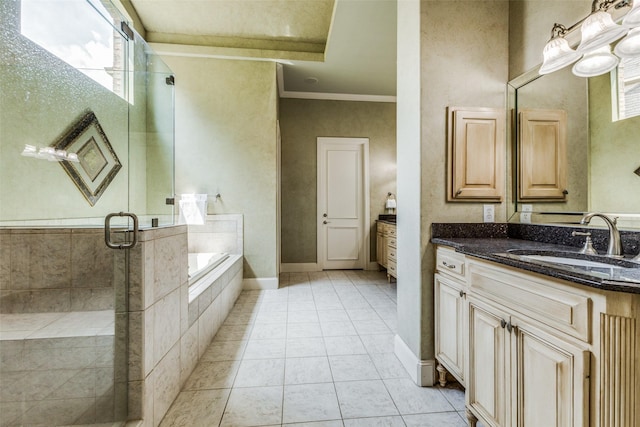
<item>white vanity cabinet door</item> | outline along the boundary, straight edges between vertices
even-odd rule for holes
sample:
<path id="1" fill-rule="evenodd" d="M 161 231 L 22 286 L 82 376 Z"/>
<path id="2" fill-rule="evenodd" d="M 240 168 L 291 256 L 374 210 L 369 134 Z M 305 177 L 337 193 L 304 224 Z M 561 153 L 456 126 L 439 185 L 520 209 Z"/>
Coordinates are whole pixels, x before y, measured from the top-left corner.
<path id="1" fill-rule="evenodd" d="M 500 426 L 511 427 L 510 384 L 510 354 L 511 338 L 505 327 L 508 320 L 508 315 L 497 308 L 484 303 L 470 295 L 468 300 L 469 330 L 469 345 L 467 377 L 467 407 L 472 409 L 474 413 L 482 419 L 484 424 L 496 427 Z"/>
<path id="2" fill-rule="evenodd" d="M 513 375 L 511 387 L 516 393 L 512 400 L 512 412 L 517 415 L 517 427 L 562 427 L 566 426 L 581 427 L 588 425 L 588 400 L 589 352 L 576 347 L 569 343 L 542 332 L 524 322 L 512 317 L 512 323 L 518 326 L 513 329 L 513 338 L 516 342 L 515 352 L 512 356 Z"/>
<path id="3" fill-rule="evenodd" d="M 435 344 L 436 358 L 464 387 L 465 381 L 464 367 L 465 361 L 465 345 L 464 341 L 467 335 L 466 331 L 465 300 L 465 284 L 437 273 L 435 277 Z"/>

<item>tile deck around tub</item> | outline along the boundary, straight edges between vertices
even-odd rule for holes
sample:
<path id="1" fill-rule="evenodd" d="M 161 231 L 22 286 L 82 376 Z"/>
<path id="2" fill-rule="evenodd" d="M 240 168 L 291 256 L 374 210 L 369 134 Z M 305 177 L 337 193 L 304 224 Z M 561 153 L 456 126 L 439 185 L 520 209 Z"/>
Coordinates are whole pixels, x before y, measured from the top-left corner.
<path id="1" fill-rule="evenodd" d="M 397 321 L 395 284 L 388 285 L 385 274 L 378 272 L 348 271 L 330 271 L 313 273 L 283 273 L 279 290 L 243 291 L 231 312 L 162 422 L 160 427 L 213 426 L 308 426 L 312 427 L 405 426 L 465 426 L 464 391 L 456 384 L 441 388 L 422 388 L 415 385 L 393 352 Z"/>

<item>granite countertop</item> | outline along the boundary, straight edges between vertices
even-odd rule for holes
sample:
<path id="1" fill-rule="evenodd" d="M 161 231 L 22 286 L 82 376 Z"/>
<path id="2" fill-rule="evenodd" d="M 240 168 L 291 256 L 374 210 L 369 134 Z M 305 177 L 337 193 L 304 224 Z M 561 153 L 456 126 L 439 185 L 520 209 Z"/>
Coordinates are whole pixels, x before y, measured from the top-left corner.
<path id="1" fill-rule="evenodd" d="M 469 237 L 469 233 L 459 233 L 466 237 L 459 237 L 446 233 L 442 235 L 435 235 L 431 238 L 432 243 L 451 247 L 463 254 L 559 279 L 565 280 L 603 290 L 623 292 L 640 294 L 640 263 L 631 262 L 632 255 L 628 255 L 623 259 L 614 261 L 602 255 L 586 256 L 591 261 L 603 261 L 626 266 L 632 268 L 600 267 L 575 266 L 539 261 L 523 260 L 513 251 L 535 251 L 547 255 L 586 258 L 578 253 L 581 248 L 573 246 L 542 241 L 535 241 L 511 237 L 506 233 L 501 232 L 494 235 L 484 233 L 476 237 Z"/>

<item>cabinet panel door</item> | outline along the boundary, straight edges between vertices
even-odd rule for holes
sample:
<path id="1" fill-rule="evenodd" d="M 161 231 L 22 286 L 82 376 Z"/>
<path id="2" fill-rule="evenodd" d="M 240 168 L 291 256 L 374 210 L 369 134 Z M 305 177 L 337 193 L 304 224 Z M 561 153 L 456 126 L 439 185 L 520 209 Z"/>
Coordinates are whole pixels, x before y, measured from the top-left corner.
<path id="1" fill-rule="evenodd" d="M 449 107 L 448 148 L 449 161 L 448 166 L 448 182 L 447 201 L 460 201 L 480 199 L 497 201 L 501 201 L 504 192 L 505 136 L 505 113 L 503 109 L 481 108 L 467 108 Z"/>
<path id="2" fill-rule="evenodd" d="M 519 143 L 519 198 L 523 200 L 532 199 L 564 199 L 566 195 L 566 184 L 567 162 L 566 158 L 567 132 L 567 115 L 565 110 L 521 110 L 519 120 L 519 130 L 520 134 Z"/>
<path id="3" fill-rule="evenodd" d="M 465 360 L 464 353 L 464 338 L 466 334 L 464 307 L 463 285 L 436 273 L 435 278 L 435 316 L 436 336 L 435 341 L 437 358 L 458 381 L 463 385 L 465 380 L 464 369 Z"/>
<path id="4" fill-rule="evenodd" d="M 575 427 L 588 425 L 588 392 L 589 356 L 588 352 L 529 327 L 525 324 L 520 324 L 516 330 L 517 347 L 514 361 L 518 374 L 518 382 L 516 387 L 518 397 L 513 401 L 517 403 L 518 427 L 556 427 L 571 426 Z"/>
<path id="5" fill-rule="evenodd" d="M 508 405 L 510 394 L 509 384 L 510 348 L 510 338 L 504 326 L 507 316 L 493 307 L 484 304 L 469 296 L 469 359 L 467 373 L 467 404 L 483 419 L 493 426 L 510 426 L 510 409 Z"/>

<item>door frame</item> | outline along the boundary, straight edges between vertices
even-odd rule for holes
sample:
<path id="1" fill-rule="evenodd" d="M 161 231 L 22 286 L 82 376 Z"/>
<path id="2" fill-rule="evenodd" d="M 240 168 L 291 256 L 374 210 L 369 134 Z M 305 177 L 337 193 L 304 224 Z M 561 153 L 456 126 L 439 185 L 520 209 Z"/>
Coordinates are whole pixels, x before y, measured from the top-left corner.
<path id="1" fill-rule="evenodd" d="M 320 271 L 324 270 L 324 257 L 320 254 L 323 254 L 325 249 L 322 235 L 323 229 L 320 225 L 322 218 L 323 212 L 320 200 L 322 184 L 321 180 L 322 174 L 322 170 L 321 166 L 325 163 L 322 157 L 322 148 L 327 144 L 356 144 L 360 146 L 360 153 L 362 157 L 362 198 L 361 203 L 362 209 L 361 216 L 362 234 L 361 249 L 363 254 L 362 269 L 367 271 L 370 266 L 370 223 L 370 199 L 369 154 L 369 137 L 317 137 L 317 151 L 316 164 L 317 168 L 316 219 L 317 241 L 317 251 L 316 262 Z"/>

